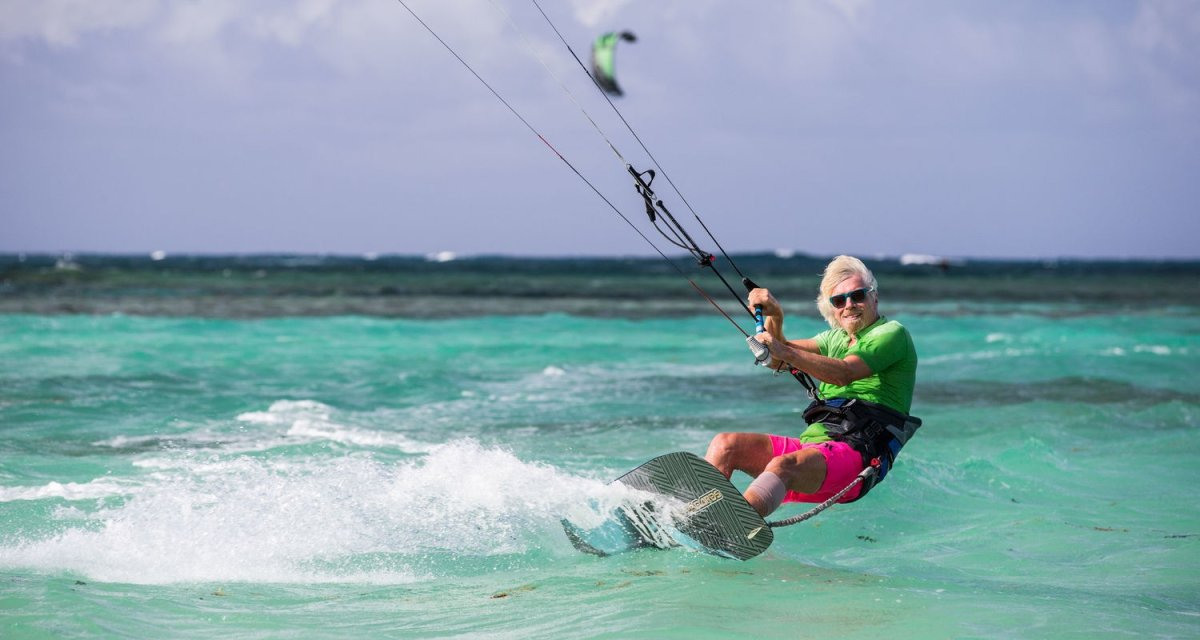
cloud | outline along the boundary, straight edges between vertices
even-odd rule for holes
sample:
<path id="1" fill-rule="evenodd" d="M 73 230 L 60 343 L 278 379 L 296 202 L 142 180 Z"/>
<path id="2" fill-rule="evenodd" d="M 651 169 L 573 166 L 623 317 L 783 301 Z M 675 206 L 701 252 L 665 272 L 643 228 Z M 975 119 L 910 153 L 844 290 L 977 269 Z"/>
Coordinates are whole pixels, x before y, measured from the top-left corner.
<path id="1" fill-rule="evenodd" d="M 335 17 L 339 0 L 302 0 L 296 3 L 294 11 L 273 13 L 261 17 L 255 21 L 253 32 L 264 38 L 292 46 L 301 46 L 311 33 L 322 29 L 323 25 Z"/>
<path id="2" fill-rule="evenodd" d="M 994 3 L 931 0 L 920 7 L 876 0 L 824 0 L 736 5 L 720 0 L 539 0 L 569 43 L 583 56 L 599 29 L 630 28 L 640 40 L 620 53 L 619 72 L 628 96 L 618 104 L 674 176 L 694 186 L 687 196 L 713 210 L 741 208 L 741 185 L 753 184 L 760 213 L 797 226 L 796 203 L 841 215 L 878 216 L 879 228 L 908 215 L 913 236 L 939 237 L 947 219 L 973 209 L 1011 220 L 1010 211 L 1105 211 L 1113 217 L 1152 190 L 1158 195 L 1156 224 L 1193 205 L 1200 120 L 1200 3 L 1168 0 L 1052 3 L 1028 0 Z M 556 187 L 573 198 L 577 184 L 551 177 L 531 188 L 528 176 L 555 176 L 554 158 L 395 0 L 0 0 L 0 131 L 7 143 L 0 185 L 27 211 L 59 221 L 80 207 L 103 202 L 117 219 L 144 200 L 166 210 L 300 209 L 382 210 L 395 201 L 434 203 L 452 191 L 456 216 L 511 205 L 527 217 L 552 216 L 528 204 L 534 193 Z M 539 53 L 636 166 L 643 155 L 528 0 L 403 0 L 588 176 L 629 189 L 606 148 L 538 61 Z M 64 174 L 79 180 L 70 190 L 57 188 Z M 110 175 L 107 181 L 91 173 L 101 163 Z"/>
<path id="3" fill-rule="evenodd" d="M 1139 81 L 1174 111 L 1195 104 L 1200 40 L 1200 5 L 1182 0 L 1145 0 L 1127 9 L 1089 3 L 1078 5 L 941 3 L 920 12 L 873 0 L 831 0 L 738 8 L 714 1 L 637 3 L 630 0 L 571 0 L 569 13 L 553 5 L 545 7 L 569 36 L 589 40 L 597 29 L 649 25 L 646 38 L 660 40 L 674 61 L 696 60 L 699 67 L 727 69 L 729 75 L 783 83 L 841 80 L 864 84 L 908 77 L 965 86 L 1073 83 L 1079 90 L 1117 90 Z M 310 60 L 349 75 L 391 76 L 402 82 L 421 77 L 413 62 L 431 57 L 430 43 L 399 3 L 376 0 L 270 0 L 248 3 L 235 0 L 44 0 L 0 4 L 0 39 L 10 51 L 20 43 L 41 42 L 57 48 L 84 48 L 98 36 L 117 34 L 150 48 L 135 56 L 140 64 L 156 49 L 165 63 L 196 69 L 209 76 L 278 73 L 270 65 L 254 68 L 272 48 L 306 52 Z M 531 56 L 504 20 L 503 12 L 512 12 L 538 50 L 555 51 L 557 39 L 547 34 L 539 16 L 525 2 L 406 0 L 415 11 L 472 63 L 516 75 Z M 697 74 L 697 69 L 680 69 L 678 73 Z"/>
<path id="4" fill-rule="evenodd" d="M 1142 3 L 1130 28 L 1130 40 L 1134 47 L 1134 61 L 1158 103 L 1174 113 L 1193 119 L 1200 108 L 1200 4 L 1183 0 L 1149 0 Z M 1199 123 L 1193 127 L 1194 135 L 1200 131 Z"/>
<path id="5" fill-rule="evenodd" d="M 573 15 L 578 23 L 590 29 L 597 29 L 606 30 L 623 28 L 619 25 L 610 24 L 632 4 L 634 0 L 572 0 L 570 4 L 573 10 Z M 703 2 L 694 2 L 694 9 L 702 11 Z"/>
<path id="6" fill-rule="evenodd" d="M 219 42 L 222 34 L 230 24 L 236 24 L 246 17 L 240 3 L 235 0 L 205 0 L 204 2 L 186 3 L 181 2 L 167 3 L 165 7 L 165 17 L 156 27 L 156 39 L 169 45 L 199 45 L 211 46 Z"/>
<path id="7" fill-rule="evenodd" d="M 0 4 L 0 40 L 30 40 L 41 41 L 54 47 L 78 47 L 81 40 L 94 33 L 130 29 L 145 25 L 152 19 L 159 7 L 159 0 L 39 0 L 35 2 L 10 1 Z"/>

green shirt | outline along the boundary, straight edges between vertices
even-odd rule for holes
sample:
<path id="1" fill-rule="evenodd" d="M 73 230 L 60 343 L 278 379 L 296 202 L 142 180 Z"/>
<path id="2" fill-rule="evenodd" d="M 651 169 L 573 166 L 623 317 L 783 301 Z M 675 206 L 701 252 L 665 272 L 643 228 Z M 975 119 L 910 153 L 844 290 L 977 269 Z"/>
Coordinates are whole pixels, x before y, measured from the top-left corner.
<path id="1" fill-rule="evenodd" d="M 857 398 L 884 405 L 905 414 L 909 414 L 915 383 L 918 358 L 910 333 L 900 323 L 880 317 L 877 321 L 859 333 L 855 345 L 850 345 L 849 335 L 842 329 L 830 329 L 815 336 L 821 355 L 841 360 L 850 355 L 858 355 L 870 368 L 873 374 L 843 387 L 823 382 L 818 386 L 822 398 L 842 397 Z M 820 442 L 829 440 L 823 424 L 813 423 L 800 436 L 801 442 Z"/>

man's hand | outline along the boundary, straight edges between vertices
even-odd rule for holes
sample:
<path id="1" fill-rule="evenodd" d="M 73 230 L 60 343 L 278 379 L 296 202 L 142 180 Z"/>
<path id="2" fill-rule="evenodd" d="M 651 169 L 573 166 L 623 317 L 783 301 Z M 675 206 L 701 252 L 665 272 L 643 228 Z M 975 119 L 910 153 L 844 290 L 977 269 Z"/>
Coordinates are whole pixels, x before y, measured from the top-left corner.
<path id="1" fill-rule="evenodd" d="M 764 315 L 778 316 L 782 313 L 780 305 L 768 289 L 762 288 L 755 288 L 750 291 L 747 298 L 748 303 L 748 307 L 752 312 L 755 306 L 761 306 L 763 311 Z"/>

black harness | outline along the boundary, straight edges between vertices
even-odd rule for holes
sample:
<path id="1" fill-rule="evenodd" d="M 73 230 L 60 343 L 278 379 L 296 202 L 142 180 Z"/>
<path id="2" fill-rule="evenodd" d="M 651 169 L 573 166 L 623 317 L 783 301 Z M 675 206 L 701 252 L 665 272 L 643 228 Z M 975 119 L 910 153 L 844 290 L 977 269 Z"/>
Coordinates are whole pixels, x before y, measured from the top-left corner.
<path id="1" fill-rule="evenodd" d="M 915 433 L 922 423 L 921 419 L 901 413 L 883 405 L 856 398 L 834 398 L 825 400 L 814 400 L 802 414 L 806 424 L 822 423 L 832 440 L 845 442 L 861 454 L 864 466 L 874 466 L 877 472 L 865 481 L 857 499 L 867 494 L 870 489 L 883 480 L 901 449 Z"/>

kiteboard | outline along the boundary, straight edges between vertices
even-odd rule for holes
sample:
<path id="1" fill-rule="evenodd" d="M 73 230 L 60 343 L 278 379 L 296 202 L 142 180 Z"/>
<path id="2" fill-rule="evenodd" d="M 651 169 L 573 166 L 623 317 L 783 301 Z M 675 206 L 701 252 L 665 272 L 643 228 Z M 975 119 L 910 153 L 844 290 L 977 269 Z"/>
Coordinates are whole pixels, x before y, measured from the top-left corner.
<path id="1" fill-rule="evenodd" d="M 650 547 L 663 549 L 681 546 L 728 558 L 746 560 L 761 554 L 773 541 L 773 531 L 722 473 L 702 458 L 687 452 L 674 452 L 654 458 L 617 478 L 613 482 L 670 499 L 679 508 L 669 508 L 655 501 L 629 502 L 614 509 L 600 526 L 587 529 L 563 518 L 562 524 L 569 540 L 579 551 L 604 556 Z"/>

